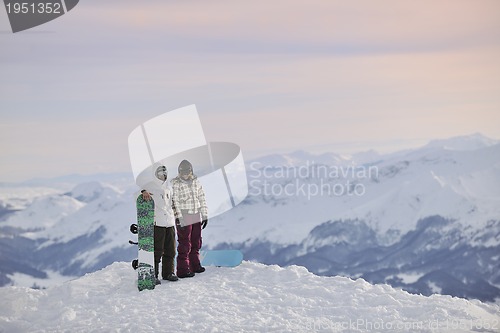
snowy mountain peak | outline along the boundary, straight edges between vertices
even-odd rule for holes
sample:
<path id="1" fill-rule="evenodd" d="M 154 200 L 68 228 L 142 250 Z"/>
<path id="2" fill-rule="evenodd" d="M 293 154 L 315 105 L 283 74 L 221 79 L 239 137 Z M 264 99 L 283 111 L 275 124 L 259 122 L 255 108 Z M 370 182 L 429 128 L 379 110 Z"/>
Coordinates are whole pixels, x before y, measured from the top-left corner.
<path id="1" fill-rule="evenodd" d="M 392 153 L 387 155 L 383 155 L 372 149 L 367 151 L 355 153 L 350 155 L 343 155 L 330 152 L 316 154 L 307 152 L 302 150 L 298 150 L 290 153 L 266 155 L 248 162 L 248 164 L 256 163 L 263 166 L 276 167 L 296 167 L 313 164 L 339 166 L 360 165 L 379 162 L 385 160 L 410 156 L 424 155 L 432 152 L 444 150 L 453 151 L 471 151 L 489 147 L 500 144 L 500 140 L 489 138 L 479 133 L 470 135 L 453 137 L 446 139 L 439 139 L 430 141 L 427 145 L 419 148 Z"/>
<path id="2" fill-rule="evenodd" d="M 35 198 L 27 208 L 9 216 L 6 220 L 2 222 L 1 226 L 9 226 L 22 229 L 27 231 L 38 230 L 54 227 L 59 220 L 74 213 L 84 206 L 84 203 L 65 195 L 54 194 Z"/>
<path id="3" fill-rule="evenodd" d="M 446 139 L 433 140 L 423 148 L 441 148 L 447 150 L 464 151 L 480 149 L 498 144 L 500 140 L 491 139 L 479 133 L 474 134 L 465 136 L 459 136 Z"/>
<path id="4" fill-rule="evenodd" d="M 205 248 L 240 248 L 249 259 L 264 263 L 284 265 L 301 264 L 318 275 L 344 275 L 363 278 L 374 283 L 388 283 L 412 292 L 428 295 L 435 292 L 490 301 L 500 298 L 500 280 L 497 267 L 500 244 L 500 211 L 498 205 L 500 194 L 500 145 L 479 135 L 434 142 L 435 148 L 425 147 L 409 151 L 386 155 L 367 152 L 364 159 L 374 159 L 370 164 L 359 163 L 359 156 L 345 157 L 333 153 L 316 154 L 299 151 L 284 155 L 271 155 L 249 163 L 247 170 L 249 194 L 246 200 L 226 213 L 213 218 L 203 234 Z M 38 192 L 34 187 L 4 188 L 0 202 L 7 211 L 0 223 L 0 257 L 9 259 L 0 266 L 0 285 L 6 285 L 18 280 L 17 273 L 35 277 L 57 273 L 74 276 L 94 271 L 116 261 L 127 261 L 136 257 L 138 251 L 127 243 L 131 237 L 128 226 L 135 222 L 136 214 L 133 193 L 138 190 L 131 180 L 124 182 L 120 177 L 106 177 L 95 183 L 73 178 L 75 182 L 65 189 Z M 472 141 L 482 148 L 464 150 Z M 444 146 L 463 147 L 459 150 L 444 150 Z M 112 186 L 106 185 L 113 178 Z M 19 267 L 19 261 L 27 264 Z"/>
<path id="5" fill-rule="evenodd" d="M 121 191 L 110 185 L 105 184 L 95 181 L 90 182 L 82 183 L 73 188 L 71 192 L 66 194 L 82 202 L 86 202 L 87 203 L 95 200 L 101 198 L 101 199 L 107 196 L 115 196 L 121 192 Z"/>
<path id="6" fill-rule="evenodd" d="M 346 156 L 328 152 L 328 153 L 315 154 L 299 150 L 286 154 L 273 154 L 264 156 L 251 161 L 247 164 L 259 164 L 268 167 L 296 167 L 315 164 L 320 165 L 348 165 L 352 164 L 352 156 Z"/>

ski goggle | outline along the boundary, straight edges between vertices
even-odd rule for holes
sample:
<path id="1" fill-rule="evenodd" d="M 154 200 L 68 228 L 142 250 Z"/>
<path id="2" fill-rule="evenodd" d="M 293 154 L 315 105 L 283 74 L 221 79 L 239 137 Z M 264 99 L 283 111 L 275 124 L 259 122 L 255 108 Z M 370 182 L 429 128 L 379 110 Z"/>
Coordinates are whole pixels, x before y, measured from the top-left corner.
<path id="1" fill-rule="evenodd" d="M 188 176 L 192 174 L 192 169 L 190 168 L 186 169 L 180 169 L 179 171 L 179 175 L 182 176 Z"/>
<path id="2" fill-rule="evenodd" d="M 168 174 L 165 166 L 161 166 L 163 167 L 159 167 L 156 171 L 156 175 L 159 179 L 164 178 L 166 179 Z"/>

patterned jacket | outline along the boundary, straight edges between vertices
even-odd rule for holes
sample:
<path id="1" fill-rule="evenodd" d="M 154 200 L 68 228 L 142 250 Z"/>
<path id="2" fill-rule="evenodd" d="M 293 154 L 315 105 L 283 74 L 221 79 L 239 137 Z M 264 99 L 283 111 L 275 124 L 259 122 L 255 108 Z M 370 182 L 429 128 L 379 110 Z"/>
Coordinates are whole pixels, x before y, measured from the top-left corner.
<path id="1" fill-rule="evenodd" d="M 208 210 L 204 191 L 200 182 L 196 176 L 193 176 L 193 180 L 185 181 L 178 177 L 174 178 L 172 181 L 172 206 L 176 218 L 182 217 L 182 211 L 187 211 L 188 214 L 192 214 L 201 213 L 203 219 L 208 218 Z"/>

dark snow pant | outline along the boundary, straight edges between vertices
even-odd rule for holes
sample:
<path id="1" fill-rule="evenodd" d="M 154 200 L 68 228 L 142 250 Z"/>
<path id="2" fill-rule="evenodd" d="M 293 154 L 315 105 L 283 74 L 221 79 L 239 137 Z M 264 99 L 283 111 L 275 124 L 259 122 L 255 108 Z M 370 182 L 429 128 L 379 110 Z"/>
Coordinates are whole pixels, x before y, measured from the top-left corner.
<path id="1" fill-rule="evenodd" d="M 201 265 L 199 255 L 199 251 L 202 245 L 201 228 L 201 223 L 199 222 L 194 224 L 183 227 L 177 227 L 178 244 L 177 253 L 178 253 L 177 260 L 177 275 L 180 276 L 187 274 L 189 272 L 194 272 L 200 269 Z"/>
<path id="2" fill-rule="evenodd" d="M 159 272 L 159 266 L 160 260 L 162 263 L 162 273 L 161 275 L 163 279 L 166 279 L 170 274 L 174 272 L 175 244 L 175 227 L 166 227 L 154 226 L 154 250 L 155 270 L 155 274 L 158 279 Z"/>

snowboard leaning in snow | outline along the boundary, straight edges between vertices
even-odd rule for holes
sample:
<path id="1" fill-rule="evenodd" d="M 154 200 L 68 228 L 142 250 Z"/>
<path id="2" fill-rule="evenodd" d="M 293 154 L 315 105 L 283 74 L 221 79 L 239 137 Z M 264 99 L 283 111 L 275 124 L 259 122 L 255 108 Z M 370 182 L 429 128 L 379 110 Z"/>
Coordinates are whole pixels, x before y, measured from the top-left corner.
<path id="1" fill-rule="evenodd" d="M 243 253 L 238 250 L 209 250 L 207 251 L 200 251 L 200 259 L 202 266 L 207 266 L 230 267 L 235 267 L 241 264 L 243 257 Z"/>
<path id="2" fill-rule="evenodd" d="M 131 233 L 138 233 L 138 260 L 133 262 L 133 267 L 138 269 L 138 279 L 137 283 L 139 291 L 146 289 L 154 289 L 156 284 L 156 279 L 154 269 L 154 200 L 145 201 L 141 195 L 139 195 L 136 201 L 137 215 L 137 225 L 133 225 L 130 227 Z"/>

